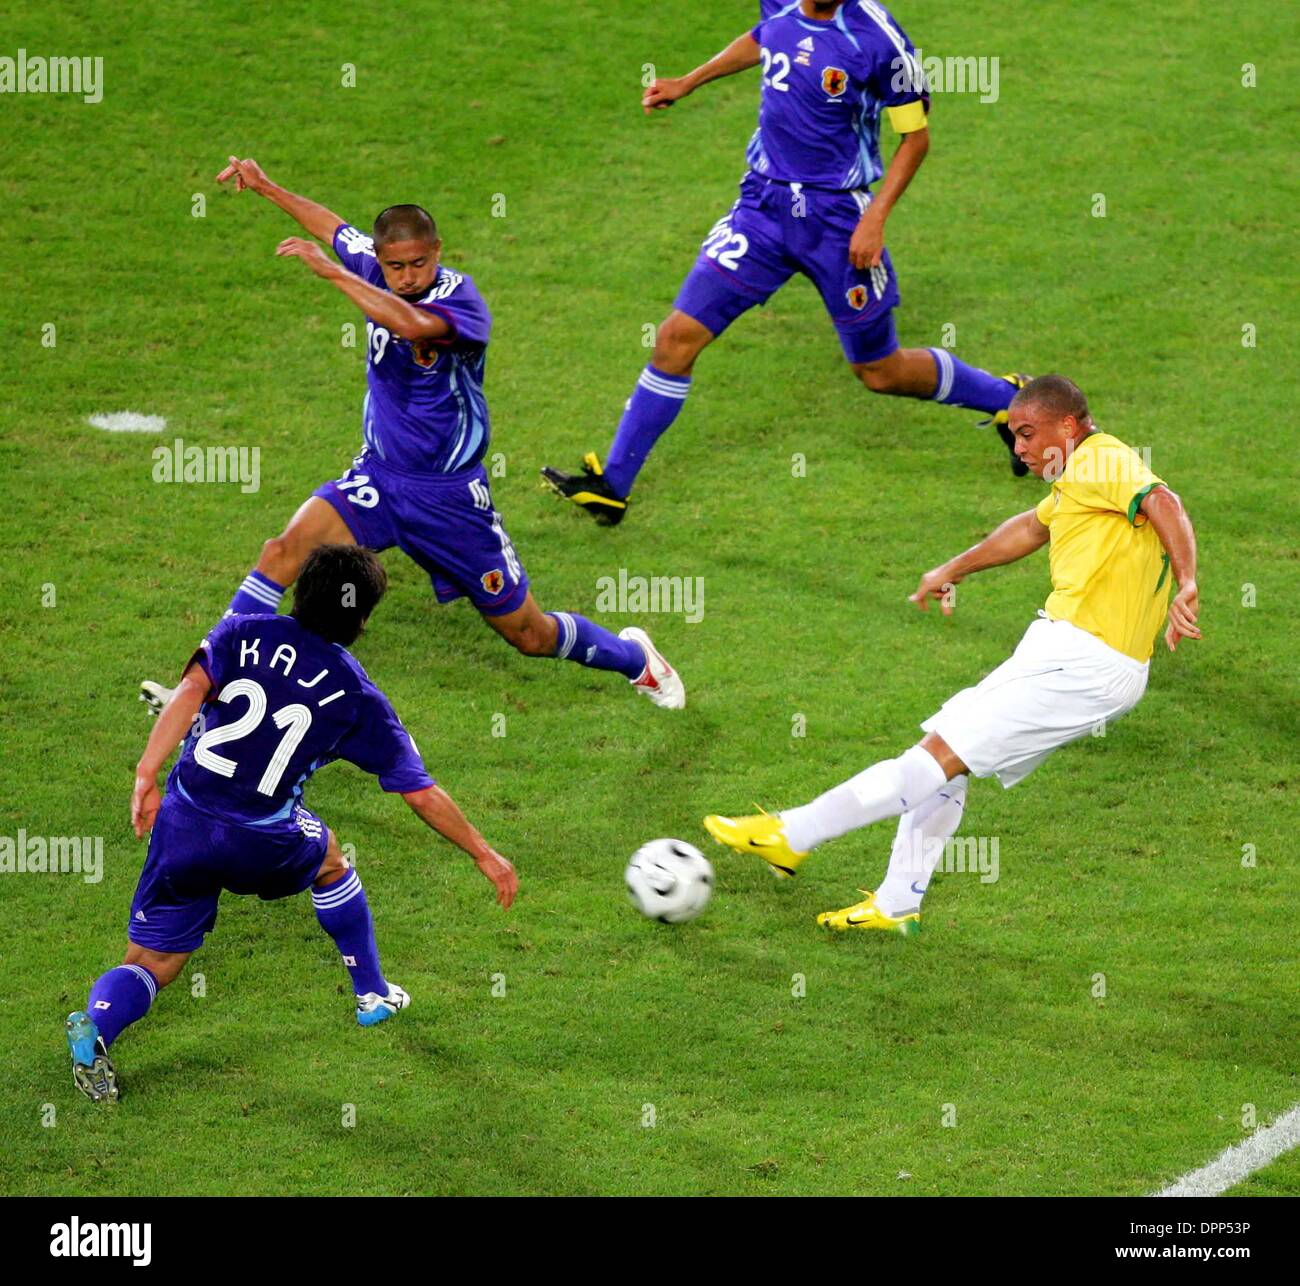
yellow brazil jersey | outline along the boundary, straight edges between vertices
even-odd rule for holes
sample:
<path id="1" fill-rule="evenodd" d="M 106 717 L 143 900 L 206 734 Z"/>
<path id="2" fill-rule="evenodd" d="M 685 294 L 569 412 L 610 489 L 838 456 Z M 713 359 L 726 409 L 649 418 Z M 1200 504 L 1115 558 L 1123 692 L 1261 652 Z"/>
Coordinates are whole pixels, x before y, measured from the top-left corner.
<path id="1" fill-rule="evenodd" d="M 1149 491 L 1162 484 L 1136 452 L 1109 434 L 1094 432 L 1078 444 L 1049 493 L 1036 507 L 1037 518 L 1050 529 L 1050 568 L 1053 590 L 1044 607 L 1048 618 L 1066 620 L 1141 663 L 1149 659 L 1166 614 L 1170 588 L 1168 558 L 1155 531 L 1138 507 Z"/>

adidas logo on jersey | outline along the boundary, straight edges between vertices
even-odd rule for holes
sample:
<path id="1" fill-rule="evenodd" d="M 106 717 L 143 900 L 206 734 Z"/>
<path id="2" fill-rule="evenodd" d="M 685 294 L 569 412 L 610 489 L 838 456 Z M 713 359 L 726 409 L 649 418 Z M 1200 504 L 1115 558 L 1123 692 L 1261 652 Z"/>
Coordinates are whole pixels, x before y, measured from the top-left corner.
<path id="1" fill-rule="evenodd" d="M 813 37 L 809 36 L 799 42 L 798 47 L 801 50 L 805 50 L 809 52 L 813 51 L 815 47 Z"/>
<path id="2" fill-rule="evenodd" d="M 456 290 L 464 281 L 463 275 L 444 268 L 440 273 L 436 282 L 428 294 L 418 302 L 423 304 L 446 298 Z"/>

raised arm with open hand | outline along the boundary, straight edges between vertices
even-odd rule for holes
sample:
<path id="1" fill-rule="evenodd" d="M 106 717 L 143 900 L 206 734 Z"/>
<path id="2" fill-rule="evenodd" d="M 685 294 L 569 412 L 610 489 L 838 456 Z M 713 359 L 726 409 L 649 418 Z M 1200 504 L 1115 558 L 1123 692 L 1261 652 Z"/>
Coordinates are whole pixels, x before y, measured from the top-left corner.
<path id="1" fill-rule="evenodd" d="M 236 191 L 250 190 L 273 202 L 291 216 L 309 233 L 327 244 L 331 242 L 335 231 L 345 220 L 322 205 L 290 192 L 271 181 L 254 159 L 230 156 L 228 165 L 216 177 L 217 183 L 235 182 Z"/>

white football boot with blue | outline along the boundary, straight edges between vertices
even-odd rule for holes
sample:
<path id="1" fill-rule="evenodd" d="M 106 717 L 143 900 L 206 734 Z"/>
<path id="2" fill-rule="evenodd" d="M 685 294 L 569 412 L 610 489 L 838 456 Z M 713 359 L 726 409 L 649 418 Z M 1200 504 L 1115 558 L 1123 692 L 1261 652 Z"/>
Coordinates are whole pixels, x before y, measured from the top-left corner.
<path id="1" fill-rule="evenodd" d="M 377 993 L 367 993 L 356 997 L 357 1005 L 356 1013 L 358 1023 L 364 1027 L 374 1026 L 385 1021 L 396 1014 L 399 1010 L 411 1007 L 411 998 L 403 989 L 389 982 L 387 996 L 381 996 Z"/>

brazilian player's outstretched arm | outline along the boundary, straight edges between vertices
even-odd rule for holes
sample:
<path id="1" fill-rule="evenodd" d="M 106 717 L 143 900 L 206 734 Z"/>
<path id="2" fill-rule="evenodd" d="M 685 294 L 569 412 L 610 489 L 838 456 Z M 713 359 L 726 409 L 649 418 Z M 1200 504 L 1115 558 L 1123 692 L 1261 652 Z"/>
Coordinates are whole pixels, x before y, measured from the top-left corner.
<path id="1" fill-rule="evenodd" d="M 675 78 L 656 78 L 643 94 L 642 105 L 646 113 L 669 107 L 705 83 L 749 69 L 760 62 L 760 47 L 748 31 L 735 40 L 716 56 L 683 77 Z"/>
<path id="2" fill-rule="evenodd" d="M 157 780 L 167 760 L 189 731 L 194 718 L 212 688 L 209 676 L 197 662 L 190 666 L 154 724 L 144 752 L 137 766 L 131 804 L 132 823 L 137 837 L 142 837 L 151 830 L 161 804 Z"/>
<path id="3" fill-rule="evenodd" d="M 1180 588 L 1170 604 L 1165 640 L 1170 651 L 1175 650 L 1180 638 L 1199 639 L 1203 636 L 1196 623 L 1199 609 L 1198 587 L 1196 582 L 1197 556 L 1195 532 L 1180 498 L 1162 484 L 1153 488 L 1141 501 L 1140 509 L 1150 522 L 1169 558 L 1170 568 Z"/>
<path id="4" fill-rule="evenodd" d="M 1030 509 L 1007 520 L 981 542 L 923 575 L 916 591 L 909 598 L 925 611 L 930 598 L 938 599 L 944 615 L 951 615 L 953 610 L 952 588 L 967 576 L 978 571 L 1016 561 L 1040 549 L 1050 538 L 1049 528 L 1039 520 L 1036 509 Z"/>
<path id="5" fill-rule="evenodd" d="M 511 863 L 495 852 L 468 820 L 450 796 L 438 786 L 434 785 L 418 791 L 403 794 L 404 800 L 427 825 L 470 855 L 480 871 L 496 888 L 500 905 L 506 909 L 513 903 L 518 887 L 518 878 Z"/>
<path id="6" fill-rule="evenodd" d="M 335 232 L 344 220 L 324 206 L 288 191 L 271 181 L 253 158 L 239 159 L 231 155 L 228 166 L 217 176 L 217 182 L 224 183 L 233 179 L 236 185 L 236 191 L 251 190 L 273 202 L 298 222 L 308 233 L 329 244 Z"/>
<path id="7" fill-rule="evenodd" d="M 400 338 L 411 341 L 440 339 L 452 334 L 453 326 L 445 317 L 415 307 L 397 295 L 373 285 L 328 257 L 317 243 L 292 236 L 281 243 L 275 252 L 279 257 L 290 256 L 299 258 L 317 275 L 337 286 L 346 295 L 372 320 Z"/>

